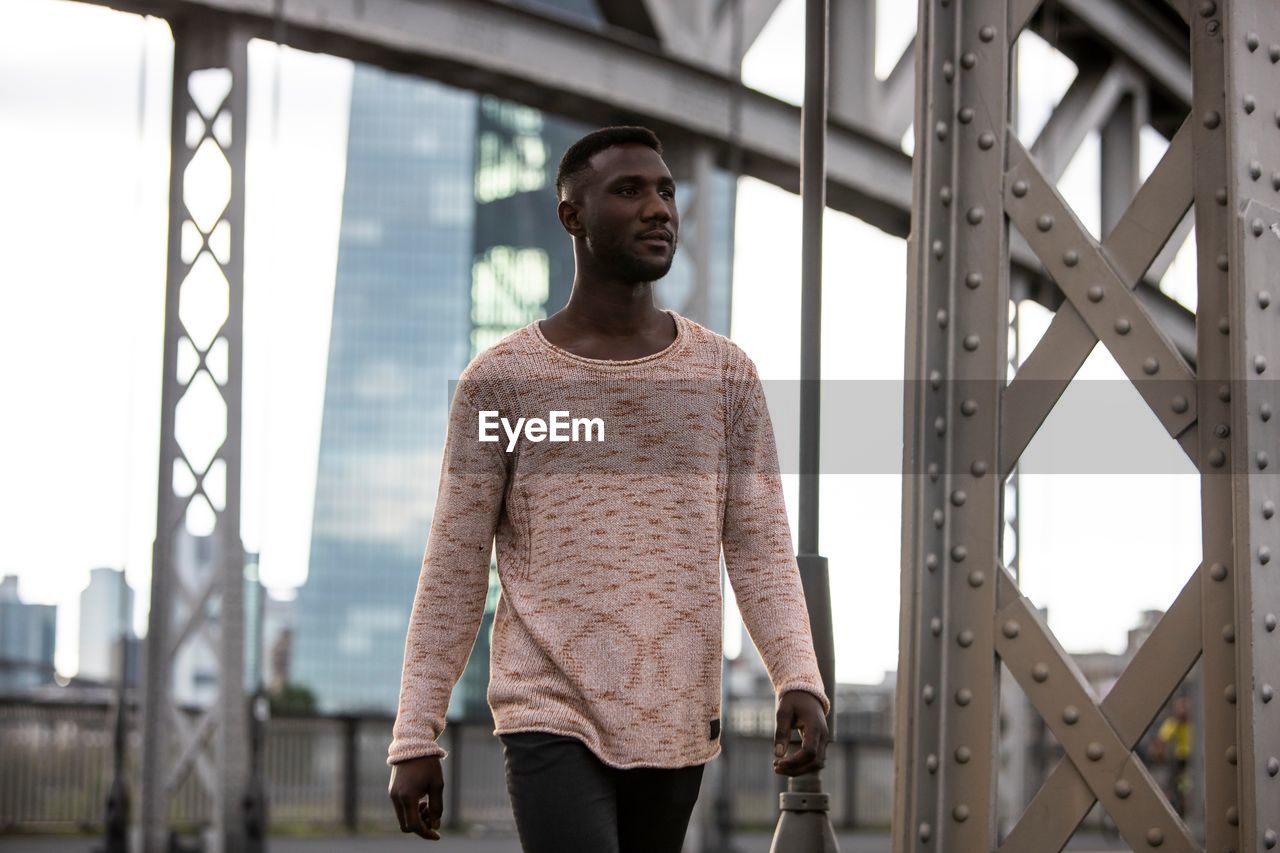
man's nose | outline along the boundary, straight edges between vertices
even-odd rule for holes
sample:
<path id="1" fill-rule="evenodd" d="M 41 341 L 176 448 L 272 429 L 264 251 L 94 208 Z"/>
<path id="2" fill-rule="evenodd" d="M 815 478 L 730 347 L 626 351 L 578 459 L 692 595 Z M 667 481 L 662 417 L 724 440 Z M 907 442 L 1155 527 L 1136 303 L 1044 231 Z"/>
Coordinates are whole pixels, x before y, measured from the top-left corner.
<path id="1" fill-rule="evenodd" d="M 649 195 L 642 214 L 644 220 L 655 220 L 663 222 L 670 221 L 673 217 L 673 212 L 659 192 L 654 192 Z"/>

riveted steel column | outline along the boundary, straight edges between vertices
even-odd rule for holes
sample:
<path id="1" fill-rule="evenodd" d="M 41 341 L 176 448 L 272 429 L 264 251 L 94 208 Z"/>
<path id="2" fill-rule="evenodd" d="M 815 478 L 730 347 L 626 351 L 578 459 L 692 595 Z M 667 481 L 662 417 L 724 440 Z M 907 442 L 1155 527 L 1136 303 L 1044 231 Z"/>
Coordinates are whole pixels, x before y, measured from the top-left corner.
<path id="1" fill-rule="evenodd" d="M 240 536 L 240 511 L 244 182 L 247 105 L 247 37 L 220 20 L 171 19 L 175 42 L 159 482 L 146 662 L 141 779 L 142 850 L 146 853 L 167 851 L 169 797 L 194 768 L 212 803 L 211 853 L 245 851 L 243 803 L 248 771 L 247 707 L 244 690 L 243 597 L 245 558 Z M 172 702 L 173 661 L 184 644 L 206 642 L 217 649 L 219 696 L 194 727 Z M 211 517 L 215 562 L 214 575 L 203 582 L 180 573 L 178 540 Z M 209 763 L 205 743 L 213 744 L 214 762 Z M 184 601 L 185 615 L 179 618 L 178 601 Z M 222 431 L 220 443 L 207 440 Z"/>
<path id="2" fill-rule="evenodd" d="M 1230 226 L 1226 130 L 1223 125 L 1226 55 L 1216 3 L 1199 4 L 1191 23 L 1193 82 L 1194 183 L 1198 272 L 1197 367 L 1199 382 L 1198 419 L 1206 428 L 1200 429 L 1202 548 L 1205 570 L 1202 574 L 1203 695 L 1205 770 L 1205 834 L 1208 853 L 1240 850 L 1237 771 L 1239 748 L 1237 741 L 1235 651 L 1230 641 L 1236 622 L 1233 586 L 1233 541 L 1236 521 L 1233 511 L 1231 470 L 1241 464 L 1235 459 L 1246 452 L 1239 438 L 1230 438 L 1232 383 L 1228 277 Z"/>
<path id="3" fill-rule="evenodd" d="M 1235 621 L 1219 630 L 1218 644 L 1234 639 L 1235 678 L 1223 700 L 1206 694 L 1206 704 L 1231 700 L 1236 716 L 1236 774 L 1238 803 L 1228 805 L 1227 822 L 1239 831 L 1238 850 L 1274 850 L 1280 840 L 1280 633 L 1276 630 L 1280 604 L 1280 581 L 1270 557 L 1280 551 L 1280 536 L 1274 516 L 1280 490 L 1273 463 L 1280 463 L 1280 435 L 1274 415 L 1280 408 L 1275 372 L 1280 368 L 1280 332 L 1271 302 L 1280 292 L 1276 271 L 1280 269 L 1280 7 L 1272 0 L 1218 4 L 1217 15 L 1206 15 L 1193 31 L 1202 51 L 1221 50 L 1225 68 L 1225 90 L 1219 127 L 1205 129 L 1217 135 L 1227 200 L 1219 236 L 1227 245 L 1227 280 L 1231 377 L 1235 379 L 1231 410 L 1232 507 L 1235 517 L 1235 538 L 1228 574 L 1235 596 Z M 1209 812 L 1210 823 L 1221 819 L 1221 813 Z"/>
<path id="4" fill-rule="evenodd" d="M 994 847 L 998 684 L 993 629 L 1002 526 L 998 444 L 999 396 L 1007 368 L 1008 277 L 1008 225 L 1002 213 L 1009 84 L 1009 10 L 1007 0 L 923 0 L 917 38 L 917 127 L 908 308 L 907 394 L 904 457 L 903 633 L 898 701 L 898 795 L 895 823 L 895 850 L 987 851 Z"/>

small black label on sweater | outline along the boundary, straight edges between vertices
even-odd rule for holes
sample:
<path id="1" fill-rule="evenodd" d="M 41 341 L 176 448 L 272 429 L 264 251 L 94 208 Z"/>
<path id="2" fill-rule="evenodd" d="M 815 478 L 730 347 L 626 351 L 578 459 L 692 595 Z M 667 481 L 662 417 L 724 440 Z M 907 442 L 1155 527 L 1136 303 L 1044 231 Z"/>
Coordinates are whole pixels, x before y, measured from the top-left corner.
<path id="1" fill-rule="evenodd" d="M 710 721 L 709 727 L 710 729 L 710 735 L 709 739 L 714 740 L 718 738 L 720 733 L 720 722 L 719 717 Z"/>

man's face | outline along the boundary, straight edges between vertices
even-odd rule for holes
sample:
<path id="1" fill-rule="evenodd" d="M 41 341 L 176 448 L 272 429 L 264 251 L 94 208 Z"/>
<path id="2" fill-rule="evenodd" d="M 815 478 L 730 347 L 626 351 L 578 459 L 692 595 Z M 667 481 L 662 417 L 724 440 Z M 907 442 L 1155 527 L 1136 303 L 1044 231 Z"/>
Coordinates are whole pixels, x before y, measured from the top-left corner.
<path id="1" fill-rule="evenodd" d="M 669 170 L 659 154 L 643 144 L 628 144 L 611 147 L 597 153 L 591 160 L 592 172 L 580 191 L 581 217 L 586 247 L 602 271 L 625 281 L 650 282 L 662 278 L 670 270 L 678 240 L 678 212 L 675 197 L 676 187 Z"/>

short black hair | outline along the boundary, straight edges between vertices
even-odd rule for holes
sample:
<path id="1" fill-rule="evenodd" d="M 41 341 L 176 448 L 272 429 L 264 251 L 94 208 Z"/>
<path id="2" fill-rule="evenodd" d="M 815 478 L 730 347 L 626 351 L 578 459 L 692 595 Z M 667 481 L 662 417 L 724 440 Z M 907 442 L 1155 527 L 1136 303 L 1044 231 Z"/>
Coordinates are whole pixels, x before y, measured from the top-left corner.
<path id="1" fill-rule="evenodd" d="M 612 126 L 593 131 L 572 144 L 565 152 L 559 164 L 555 184 L 558 199 L 563 200 L 576 185 L 580 177 L 590 169 L 590 159 L 599 152 L 614 146 L 626 144 L 640 144 L 648 146 L 661 156 L 663 152 L 661 142 L 653 131 L 641 126 Z"/>

